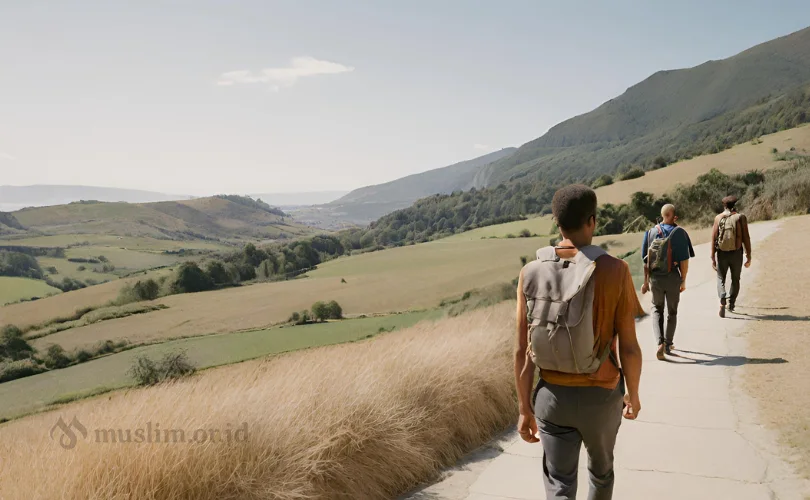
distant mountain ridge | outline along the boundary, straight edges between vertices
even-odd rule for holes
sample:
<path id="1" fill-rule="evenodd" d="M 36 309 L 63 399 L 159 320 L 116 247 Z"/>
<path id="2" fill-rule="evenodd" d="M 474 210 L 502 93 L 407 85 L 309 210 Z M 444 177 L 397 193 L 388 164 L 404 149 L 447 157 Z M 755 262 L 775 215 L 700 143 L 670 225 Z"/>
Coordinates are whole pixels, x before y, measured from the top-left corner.
<path id="1" fill-rule="evenodd" d="M 20 234 L 19 228 L 26 228 L 31 235 L 88 234 L 101 234 L 181 240 L 197 239 L 212 240 L 269 239 L 287 238 L 309 233 L 310 229 L 295 223 L 293 219 L 279 210 L 245 197 L 223 195 L 190 200 L 164 201 L 145 203 L 102 202 L 90 201 L 74 202 L 70 204 L 22 209 L 12 213 L 0 213 L 0 222 L 6 234 Z"/>
<path id="2" fill-rule="evenodd" d="M 753 47 L 727 59 L 712 61 L 687 69 L 659 71 L 590 112 L 574 117 L 553 127 L 544 135 L 521 146 L 515 154 L 484 167 L 478 175 L 489 186 L 513 180 L 564 182 L 591 178 L 614 171 L 622 165 L 649 163 L 655 156 L 662 155 L 672 160 L 715 151 L 714 146 L 721 149 L 748 137 L 770 133 L 805 122 L 809 118 L 794 106 L 780 106 L 780 101 L 791 95 L 797 103 L 802 103 L 801 93 L 810 82 L 810 27 Z M 763 114 L 763 119 L 756 123 L 747 114 Z M 763 107 L 773 107 L 770 116 L 763 112 Z M 754 125 L 758 129 L 740 130 Z"/>
<path id="3" fill-rule="evenodd" d="M 0 190 L 0 211 L 7 212 L 29 207 L 60 205 L 82 200 L 92 200 L 110 202 L 142 203 L 191 199 L 191 196 L 183 195 L 175 195 L 142 190 L 76 185 L 43 185 L 15 186 L 1 185 Z"/>
<path id="4" fill-rule="evenodd" d="M 509 156 L 517 150 L 510 147 L 445 167 L 407 176 L 387 183 L 363 187 L 352 191 L 334 202 L 327 204 L 327 207 L 344 218 L 359 223 L 365 223 L 373 221 L 386 214 L 412 205 L 416 200 L 436 194 L 448 194 L 459 190 L 463 191 L 475 187 L 482 187 L 478 182 L 476 175 L 481 168 L 493 162 Z"/>

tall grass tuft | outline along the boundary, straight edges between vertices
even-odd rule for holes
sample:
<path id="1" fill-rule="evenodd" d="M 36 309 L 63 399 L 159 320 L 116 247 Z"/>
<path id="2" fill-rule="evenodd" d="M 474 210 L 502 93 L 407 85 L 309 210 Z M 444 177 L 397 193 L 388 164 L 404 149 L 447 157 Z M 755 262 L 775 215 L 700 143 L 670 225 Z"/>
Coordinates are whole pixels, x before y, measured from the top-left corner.
<path id="1" fill-rule="evenodd" d="M 415 327 L 365 342 L 321 348 L 204 372 L 180 381 L 84 401 L 0 426 L 0 455 L 5 459 L 0 474 L 0 489 L 8 498 L 119 499 L 380 499 L 394 497 L 430 477 L 513 422 L 516 413 L 511 368 L 513 320 L 511 303 Z M 247 440 L 201 444 L 96 443 L 80 440 L 72 450 L 65 450 L 48 435 L 59 417 L 70 423 L 75 415 L 87 429 L 91 441 L 97 428 L 143 428 L 147 422 L 160 423 L 161 428 L 206 429 L 239 428 L 247 422 Z"/>

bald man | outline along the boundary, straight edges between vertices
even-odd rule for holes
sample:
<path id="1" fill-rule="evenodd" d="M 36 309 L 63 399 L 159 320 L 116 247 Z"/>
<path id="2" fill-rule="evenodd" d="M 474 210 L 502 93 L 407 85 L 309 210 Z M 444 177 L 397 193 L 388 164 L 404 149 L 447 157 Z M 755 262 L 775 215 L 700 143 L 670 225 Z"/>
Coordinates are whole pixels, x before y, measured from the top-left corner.
<path id="1" fill-rule="evenodd" d="M 668 204 L 661 209 L 662 222 L 646 233 L 642 245 L 642 258 L 644 262 L 644 283 L 642 287 L 642 294 L 652 290 L 653 316 L 653 329 L 658 345 L 656 357 L 660 360 L 665 360 L 665 354 L 671 354 L 677 322 L 677 316 L 680 294 L 685 291 L 690 258 L 695 256 L 691 242 L 686 230 L 677 225 L 676 211 L 674 205 Z M 664 255 L 664 259 L 650 259 L 650 248 Z M 664 309 L 666 305 L 667 312 L 665 323 Z M 657 239 L 661 242 L 654 243 Z"/>

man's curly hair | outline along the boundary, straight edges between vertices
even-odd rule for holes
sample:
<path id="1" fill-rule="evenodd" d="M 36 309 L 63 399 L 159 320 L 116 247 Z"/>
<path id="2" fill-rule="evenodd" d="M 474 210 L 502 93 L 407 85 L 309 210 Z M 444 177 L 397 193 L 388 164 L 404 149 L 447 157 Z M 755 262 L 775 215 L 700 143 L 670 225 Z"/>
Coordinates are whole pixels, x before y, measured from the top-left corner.
<path id="1" fill-rule="evenodd" d="M 555 192 L 552 202 L 552 212 L 557 224 L 561 229 L 569 231 L 577 230 L 583 227 L 591 217 L 596 215 L 597 203 L 596 193 L 592 189 L 584 185 L 578 184 L 564 187 Z"/>

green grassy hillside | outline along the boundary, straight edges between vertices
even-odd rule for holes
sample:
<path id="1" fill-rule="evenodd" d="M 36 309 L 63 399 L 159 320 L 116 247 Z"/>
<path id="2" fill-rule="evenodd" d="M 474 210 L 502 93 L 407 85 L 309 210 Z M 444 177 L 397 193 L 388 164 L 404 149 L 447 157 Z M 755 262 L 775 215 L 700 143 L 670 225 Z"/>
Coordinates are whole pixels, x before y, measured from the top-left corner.
<path id="1" fill-rule="evenodd" d="M 278 210 L 256 204 L 236 202 L 222 197 L 212 197 L 192 200 L 143 203 L 80 202 L 63 205 L 22 209 L 11 214 L 15 220 L 35 233 L 54 235 L 83 234 L 102 234 L 126 237 L 148 237 L 160 239 L 188 240 L 247 239 L 271 239 L 295 236 L 309 232 L 307 228 L 296 224 L 288 217 Z"/>
<path id="2" fill-rule="evenodd" d="M 622 165 L 651 163 L 658 154 L 670 160 L 713 152 L 760 135 L 796 126 L 810 119 L 810 101 L 804 88 L 810 81 L 810 27 L 796 33 L 764 43 L 725 60 L 707 62 L 694 68 L 658 72 L 592 111 L 558 124 L 541 137 L 521 146 L 514 155 L 485 167 L 479 176 L 490 185 L 516 179 L 555 181 L 593 178 L 602 173 L 610 173 Z"/>

